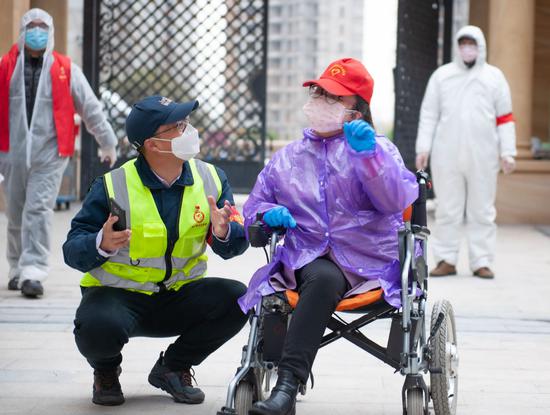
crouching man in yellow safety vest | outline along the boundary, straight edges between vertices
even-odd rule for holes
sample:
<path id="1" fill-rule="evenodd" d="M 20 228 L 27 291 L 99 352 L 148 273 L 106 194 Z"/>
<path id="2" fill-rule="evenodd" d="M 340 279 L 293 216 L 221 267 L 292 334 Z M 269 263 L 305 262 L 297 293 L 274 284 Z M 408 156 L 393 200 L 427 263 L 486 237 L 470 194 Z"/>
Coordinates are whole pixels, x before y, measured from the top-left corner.
<path id="1" fill-rule="evenodd" d="M 85 273 L 80 283 L 83 296 L 76 312 L 74 333 L 78 349 L 94 369 L 93 402 L 100 405 L 120 405 L 125 401 L 119 381 L 122 359 L 121 350 L 131 337 L 178 337 L 158 358 L 148 377 L 150 384 L 167 392 L 178 402 L 196 404 L 203 402 L 204 393 L 192 384 L 193 374 L 192 366 L 196 366 L 238 332 L 246 322 L 246 316 L 239 309 L 236 299 L 245 293 L 245 286 L 237 281 L 218 278 L 204 278 L 207 270 L 206 246 L 225 259 L 242 254 L 248 247 L 241 217 L 234 205 L 232 192 L 225 173 L 212 165 L 193 158 L 199 151 L 198 131 L 189 123 L 189 116 L 198 106 L 198 102 L 176 103 L 166 97 L 151 96 L 134 105 L 126 121 L 126 130 L 129 141 L 139 151 L 139 156 L 96 180 L 92 185 L 80 210 L 73 220 L 63 250 L 66 264 Z"/>

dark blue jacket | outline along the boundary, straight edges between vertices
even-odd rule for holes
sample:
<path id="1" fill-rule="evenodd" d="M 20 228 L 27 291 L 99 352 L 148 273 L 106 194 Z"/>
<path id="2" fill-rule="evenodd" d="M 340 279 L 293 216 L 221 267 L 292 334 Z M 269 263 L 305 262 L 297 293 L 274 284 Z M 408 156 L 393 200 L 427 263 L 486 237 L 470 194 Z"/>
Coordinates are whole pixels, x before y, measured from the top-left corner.
<path id="1" fill-rule="evenodd" d="M 63 245 L 64 261 L 71 267 L 83 272 L 87 272 L 101 265 L 109 259 L 99 254 L 96 248 L 96 237 L 109 215 L 110 211 L 103 176 L 96 179 L 91 186 L 80 210 L 71 222 L 71 228 Z M 193 177 L 187 161 L 184 163 L 182 174 L 170 188 L 166 188 L 158 179 L 151 169 L 143 156 L 139 156 L 136 161 L 136 168 L 143 183 L 150 189 L 159 213 L 168 231 L 169 245 L 173 246 L 178 238 L 178 219 L 179 209 L 185 187 L 193 184 Z M 213 237 L 209 239 L 213 251 L 224 259 L 228 259 L 243 253 L 248 247 L 243 226 L 236 222 L 230 222 L 230 236 L 228 242 L 222 242 Z M 222 184 L 222 193 L 217 203 L 218 207 L 222 208 L 226 199 L 233 205 L 234 201 L 232 192 L 226 176 L 222 169 L 216 168 Z"/>

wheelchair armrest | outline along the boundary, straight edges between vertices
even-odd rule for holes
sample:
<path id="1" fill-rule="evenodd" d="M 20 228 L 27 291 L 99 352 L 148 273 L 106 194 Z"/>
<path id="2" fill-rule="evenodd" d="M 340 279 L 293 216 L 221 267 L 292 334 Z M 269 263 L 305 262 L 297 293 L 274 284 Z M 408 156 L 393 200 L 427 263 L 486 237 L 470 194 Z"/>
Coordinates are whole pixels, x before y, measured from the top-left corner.
<path id="1" fill-rule="evenodd" d="M 264 223 L 262 219 L 264 214 L 257 212 L 256 221 L 252 224 L 247 227 L 249 241 L 252 247 L 263 247 L 267 246 L 270 242 L 273 234 L 277 237 L 277 242 L 285 234 L 286 230 L 284 227 L 271 228 Z"/>

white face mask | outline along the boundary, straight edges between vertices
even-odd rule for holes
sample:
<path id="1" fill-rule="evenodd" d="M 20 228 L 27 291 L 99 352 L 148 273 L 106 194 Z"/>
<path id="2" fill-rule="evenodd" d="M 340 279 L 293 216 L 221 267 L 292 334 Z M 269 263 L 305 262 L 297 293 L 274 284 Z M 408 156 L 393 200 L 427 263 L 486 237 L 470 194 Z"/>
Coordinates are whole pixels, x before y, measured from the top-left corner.
<path id="1" fill-rule="evenodd" d="M 460 46 L 459 47 L 459 52 L 463 61 L 466 63 L 470 63 L 474 62 L 477 58 L 478 54 L 478 47 L 475 45 L 462 45 Z"/>
<path id="2" fill-rule="evenodd" d="M 339 102 L 332 104 L 327 103 L 323 97 L 316 98 L 310 97 L 306 104 L 304 105 L 303 110 L 309 122 L 309 126 L 313 130 L 321 133 L 325 133 L 335 131 L 342 129 L 346 108 Z"/>
<path id="3" fill-rule="evenodd" d="M 198 132 L 191 124 L 187 123 L 185 130 L 180 136 L 170 139 L 152 138 L 155 140 L 171 142 L 171 151 L 158 150 L 161 152 L 166 153 L 172 153 L 176 157 L 185 161 L 189 160 L 196 156 L 200 151 L 199 137 Z"/>

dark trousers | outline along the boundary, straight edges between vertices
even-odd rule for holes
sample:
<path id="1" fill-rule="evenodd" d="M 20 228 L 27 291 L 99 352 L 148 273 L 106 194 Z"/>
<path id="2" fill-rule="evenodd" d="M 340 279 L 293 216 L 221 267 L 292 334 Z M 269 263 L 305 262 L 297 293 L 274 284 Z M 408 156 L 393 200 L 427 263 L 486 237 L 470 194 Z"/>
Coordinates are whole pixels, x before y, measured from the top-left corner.
<path id="1" fill-rule="evenodd" d="M 332 314 L 335 310 L 337 305 L 349 288 L 347 280 L 339 268 L 331 260 L 324 258 L 318 258 L 295 272 L 298 290 L 300 296 L 299 301 L 293 313 L 284 344 L 282 356 L 278 368 L 291 371 L 302 383 L 306 383 L 323 335 Z"/>
<path id="2" fill-rule="evenodd" d="M 80 305 L 76 312 L 74 335 L 79 350 L 94 369 L 108 369 L 117 367 L 122 361 L 121 350 L 131 337 L 163 337 L 180 336 L 165 351 L 165 364 L 174 371 L 200 364 L 204 359 L 237 333 L 245 324 L 247 317 L 239 308 L 237 300 L 247 289 L 242 283 L 233 280 L 217 278 L 205 278 L 185 285 L 178 291 L 168 291 L 151 296 L 122 289 L 106 287 L 92 287 L 84 289 Z"/>

